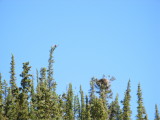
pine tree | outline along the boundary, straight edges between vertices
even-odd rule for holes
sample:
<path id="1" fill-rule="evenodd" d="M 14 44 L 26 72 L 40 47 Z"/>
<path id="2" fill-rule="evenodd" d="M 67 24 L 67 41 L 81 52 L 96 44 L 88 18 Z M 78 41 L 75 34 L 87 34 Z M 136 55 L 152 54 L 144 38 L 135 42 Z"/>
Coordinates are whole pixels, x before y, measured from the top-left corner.
<path id="1" fill-rule="evenodd" d="M 37 94 L 36 96 L 37 100 L 37 104 L 36 102 L 37 108 L 36 115 L 38 118 L 39 119 L 51 119 L 51 113 L 52 101 L 50 101 L 51 99 L 51 92 L 48 88 L 46 78 L 46 68 L 41 68 L 40 72 L 40 76 L 39 81 L 37 87 Z"/>
<path id="2" fill-rule="evenodd" d="M 109 77 L 110 79 L 105 78 L 105 76 L 102 77 L 104 78 L 97 80 L 99 79 L 94 80 L 96 81 L 95 87 L 97 88 L 97 93 L 99 93 L 101 99 L 103 100 L 104 106 L 108 105 L 108 100 L 112 98 L 111 82 L 112 81 L 116 79 L 113 77 L 110 78 L 110 75 Z"/>
<path id="3" fill-rule="evenodd" d="M 4 96 L 3 94 L 4 103 L 5 105 L 8 93 L 8 85 L 5 79 L 2 84 L 4 84 L 2 86 L 4 93 L 3 91 Z"/>
<path id="4" fill-rule="evenodd" d="M 52 119 L 57 119 L 57 120 L 61 119 L 61 115 L 60 117 L 61 113 L 61 110 L 60 105 L 61 107 L 60 103 L 61 105 L 60 101 L 61 102 L 59 99 L 59 96 L 55 93 L 57 92 L 51 91 L 50 91 L 48 87 L 47 89 L 46 93 L 45 97 L 46 95 L 45 99 L 48 106 L 48 109 L 50 109 L 50 114 Z"/>
<path id="5" fill-rule="evenodd" d="M 6 102 L 7 103 L 8 89 L 8 85 L 5 79 L 2 84 L 4 85 L 2 85 L 3 89 L 3 92 L 4 90 L 3 95 L 3 97 L 4 101 L 3 99 L 4 109 L 4 119 L 7 119 L 7 113 L 8 111 L 7 106 Z"/>
<path id="6" fill-rule="evenodd" d="M 39 73 L 37 69 L 36 70 L 36 74 L 37 86 L 39 82 Z"/>
<path id="7" fill-rule="evenodd" d="M 29 62 L 25 62 L 27 63 L 23 63 L 23 70 L 21 74 L 19 75 L 22 77 L 21 84 L 21 89 L 20 87 L 21 93 L 19 95 L 19 109 L 18 116 L 18 120 L 28 120 L 29 118 L 29 105 L 28 101 L 30 96 L 31 89 L 31 85 L 32 79 L 31 80 L 32 75 L 30 74 L 29 73 L 29 72 L 31 68 L 31 66 L 29 66 Z"/>
<path id="8" fill-rule="evenodd" d="M 60 101 L 56 93 L 51 91 L 48 86 L 47 81 L 48 83 L 46 76 L 46 68 L 41 68 L 40 73 L 40 77 L 38 81 L 37 92 L 36 99 L 37 97 L 37 113 L 38 119 L 61 119 L 62 117 L 62 111 L 60 107 L 61 107 L 61 99 Z"/>
<path id="9" fill-rule="evenodd" d="M 89 95 L 90 99 L 90 104 L 95 97 L 95 85 L 96 79 L 93 77 L 90 82 L 90 92 L 89 90 L 90 97 Z"/>
<path id="10" fill-rule="evenodd" d="M 34 88 L 34 79 L 32 75 L 31 88 L 31 94 L 30 107 L 29 114 L 29 118 L 32 120 L 36 119 L 36 96 Z"/>
<path id="11" fill-rule="evenodd" d="M 3 120 L 3 92 L 2 79 L 1 72 L 0 74 L 0 120 Z"/>
<path id="12" fill-rule="evenodd" d="M 44 84 L 42 83 L 47 84 L 46 77 L 46 70 L 47 72 L 46 68 L 41 68 L 40 72 L 41 78 L 40 76 L 39 81 L 40 85 Z"/>
<path id="13" fill-rule="evenodd" d="M 36 106 L 37 112 L 36 110 L 36 115 L 38 119 L 44 119 L 49 118 L 50 114 L 49 116 L 48 109 L 46 108 L 48 108 L 46 104 L 45 106 L 46 101 L 45 100 L 45 93 L 44 93 L 46 89 L 47 88 L 43 85 L 45 84 L 41 84 L 40 86 L 40 82 L 37 87 L 36 102 Z"/>
<path id="14" fill-rule="evenodd" d="M 10 85 L 11 87 L 9 89 L 9 93 L 7 98 L 8 100 L 7 99 L 8 105 L 8 111 L 7 115 L 9 119 L 17 119 L 18 113 L 17 115 L 18 107 L 18 103 L 17 99 L 18 99 L 19 90 L 16 84 L 15 69 L 15 62 L 13 54 L 11 58 L 11 64 L 10 62 L 11 67 L 10 72 L 11 76 L 10 74 Z"/>
<path id="15" fill-rule="evenodd" d="M 88 96 L 86 94 L 86 107 L 85 116 L 85 120 L 91 120 L 90 108 L 89 99 L 88 101 Z"/>
<path id="16" fill-rule="evenodd" d="M 122 120 L 122 109 L 121 111 L 118 99 L 118 95 L 117 95 L 114 102 L 113 100 L 109 108 L 110 113 L 109 118 L 109 120 Z"/>
<path id="17" fill-rule="evenodd" d="M 54 61 L 53 59 L 53 55 L 56 45 L 51 48 L 50 52 L 48 69 L 44 68 L 41 68 L 39 76 L 38 69 L 36 72 L 37 74 L 36 79 L 37 81 L 36 90 L 35 92 L 34 85 L 34 80 L 33 76 L 29 73 L 32 66 L 29 66 L 29 62 L 23 63 L 23 70 L 20 75 L 22 79 L 21 80 L 21 87 L 18 88 L 16 84 L 15 69 L 15 65 L 14 56 L 11 57 L 10 77 L 9 81 L 10 85 L 9 88 L 5 79 L 2 83 L 2 77 L 0 72 L 0 120 L 131 120 L 131 114 L 132 112 L 130 106 L 131 95 L 130 94 L 131 90 L 130 83 L 130 79 L 127 86 L 127 91 L 126 89 L 124 99 L 122 102 L 124 107 L 121 109 L 119 104 L 118 95 L 116 97 L 114 101 L 109 101 L 112 96 L 111 83 L 113 77 L 110 79 L 103 78 L 101 79 L 91 78 L 90 84 L 89 99 L 87 95 L 84 99 L 84 93 L 80 85 L 80 95 L 74 95 L 71 83 L 65 94 L 60 95 L 56 93 L 56 83 L 53 77 L 53 65 Z M 136 116 L 137 120 L 148 120 L 148 116 L 146 112 L 145 108 L 143 104 L 142 92 L 140 84 L 138 84 L 137 97 L 138 97 L 137 104 L 138 102 L 137 111 L 138 112 Z M 156 104 L 155 109 L 155 120 L 160 120 L 160 115 L 158 110 L 158 106 Z"/>
<path id="18" fill-rule="evenodd" d="M 89 99 L 90 107 L 90 111 L 91 117 L 92 119 L 95 113 L 94 108 L 94 106 L 93 108 L 95 99 L 96 98 L 95 93 L 95 86 L 97 79 L 93 77 L 90 82 L 90 89 L 89 93 L 90 101 Z"/>
<path id="19" fill-rule="evenodd" d="M 100 97 L 103 103 L 104 108 L 105 108 L 107 119 L 109 118 L 108 112 L 109 114 L 108 107 L 108 101 L 111 97 L 112 99 L 112 94 L 111 85 L 109 80 L 105 78 L 103 78 L 99 80 L 96 79 L 96 82 L 95 87 L 97 88 L 97 92 L 99 95 L 99 99 Z"/>
<path id="20" fill-rule="evenodd" d="M 63 108 L 63 104 L 64 106 L 62 98 L 59 94 L 58 99 L 58 103 L 56 105 L 56 109 L 52 109 L 56 111 L 55 113 L 54 111 L 55 117 L 54 116 L 51 118 L 56 118 L 58 120 L 62 120 L 63 118 L 63 111 L 64 113 Z"/>
<path id="21" fill-rule="evenodd" d="M 51 47 L 50 52 L 48 63 L 49 63 L 47 72 L 48 74 L 47 81 L 48 87 L 51 93 L 52 98 L 50 99 L 53 101 L 52 104 L 52 111 L 54 111 L 52 115 L 52 118 L 54 118 L 58 119 L 59 117 L 60 111 L 62 111 L 58 109 L 59 103 L 58 96 L 56 92 L 56 85 L 57 85 L 53 77 L 53 72 L 54 74 L 53 67 L 54 59 L 53 58 L 53 54 L 57 46 L 56 44 L 55 46 Z"/>
<path id="22" fill-rule="evenodd" d="M 32 76 L 33 75 L 29 74 L 29 72 L 31 68 L 31 66 L 29 66 L 29 62 L 25 62 L 27 63 L 23 63 L 23 70 L 21 74 L 19 75 L 22 77 L 21 84 L 22 88 L 22 92 L 26 94 L 30 92 L 31 92 L 31 88 Z"/>
<path id="23" fill-rule="evenodd" d="M 106 109 L 103 103 L 103 100 L 100 98 L 95 98 L 94 100 L 93 98 L 93 103 L 91 107 L 92 111 L 91 112 L 91 118 L 94 120 L 107 120 L 108 119 L 108 115 L 106 111 Z"/>
<path id="24" fill-rule="evenodd" d="M 8 94 L 6 100 L 6 115 L 9 120 L 16 120 L 18 115 L 17 113 L 17 109 L 18 105 L 17 107 L 18 103 L 17 105 L 15 98 L 13 97 L 11 88 L 8 88 Z"/>
<path id="25" fill-rule="evenodd" d="M 85 120 L 85 108 L 84 95 L 83 91 L 81 86 L 80 85 L 80 89 L 81 103 L 81 112 L 80 116 L 81 120 Z"/>
<path id="26" fill-rule="evenodd" d="M 155 108 L 155 120 L 160 120 L 160 117 L 158 107 L 156 103 Z"/>
<path id="27" fill-rule="evenodd" d="M 55 50 L 57 46 L 56 45 L 52 47 L 51 46 L 50 53 L 48 63 L 49 63 L 48 68 L 47 72 L 48 70 L 48 85 L 49 89 L 52 89 L 53 88 L 54 93 L 56 90 L 56 82 L 54 81 L 53 74 L 54 73 L 53 70 L 53 62 L 54 64 L 53 56 L 54 50 Z"/>
<path id="28" fill-rule="evenodd" d="M 80 104 L 78 95 L 74 96 L 74 119 L 80 119 Z"/>
<path id="29" fill-rule="evenodd" d="M 65 120 L 73 120 L 74 118 L 73 105 L 73 95 L 72 84 L 69 84 L 69 87 L 67 92 L 66 101 L 66 106 L 65 110 L 66 108 L 65 113 Z"/>
<path id="30" fill-rule="evenodd" d="M 143 104 L 142 92 L 140 84 L 138 84 L 138 89 L 137 93 L 138 99 L 137 103 L 138 103 L 137 111 L 138 113 L 136 117 L 137 117 L 137 120 L 144 120 L 146 116 L 146 112 Z"/>
<path id="31" fill-rule="evenodd" d="M 11 63 L 10 64 L 11 66 L 10 75 L 11 73 L 10 78 L 10 82 L 12 94 L 14 97 L 17 97 L 18 93 L 18 88 L 16 84 L 15 70 L 15 62 L 13 54 L 11 58 Z"/>
<path id="32" fill-rule="evenodd" d="M 130 106 L 131 95 L 130 94 L 131 91 L 130 86 L 130 79 L 128 82 L 127 89 L 125 93 L 125 95 L 123 103 L 123 120 L 131 120 L 131 114 L 132 112 Z"/>

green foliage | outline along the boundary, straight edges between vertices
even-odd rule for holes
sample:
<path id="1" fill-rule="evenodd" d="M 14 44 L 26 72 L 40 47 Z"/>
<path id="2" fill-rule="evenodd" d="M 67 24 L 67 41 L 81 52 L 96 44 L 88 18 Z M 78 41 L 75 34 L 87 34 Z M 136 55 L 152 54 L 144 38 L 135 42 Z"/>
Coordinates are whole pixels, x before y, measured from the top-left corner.
<path id="1" fill-rule="evenodd" d="M 17 106 L 18 108 L 17 104 L 18 105 L 15 98 L 13 97 L 11 88 L 8 88 L 8 94 L 6 100 L 6 108 L 5 106 L 6 111 L 6 115 L 9 120 L 13 120 L 17 119 L 18 114 L 17 113 Z"/>
<path id="2" fill-rule="evenodd" d="M 8 90 L 8 85 L 5 79 L 2 84 L 3 94 L 4 101 L 3 101 L 5 105 L 7 99 L 5 98 L 7 98 Z"/>
<path id="3" fill-rule="evenodd" d="M 12 54 L 10 66 L 11 64 L 10 72 L 9 87 L 6 80 L 2 81 L 2 77 L 0 72 L 0 120 L 131 120 L 131 116 L 132 112 L 130 106 L 131 95 L 130 94 L 131 90 L 130 85 L 130 79 L 127 86 L 127 91 L 126 89 L 124 99 L 122 102 L 123 108 L 120 107 L 119 103 L 118 94 L 115 99 L 116 100 L 111 100 L 112 96 L 111 83 L 112 79 L 101 78 L 103 79 L 92 78 L 90 82 L 90 88 L 87 96 L 82 89 L 82 86 L 80 86 L 80 92 L 75 96 L 72 88 L 72 84 L 70 84 L 67 90 L 63 95 L 56 93 L 56 82 L 53 77 L 53 65 L 54 61 L 53 56 L 54 51 L 57 46 L 51 47 L 50 54 L 48 62 L 48 67 L 47 69 L 44 67 L 39 70 L 36 70 L 36 77 L 37 85 L 34 79 L 33 75 L 30 74 L 31 68 L 28 62 L 23 63 L 22 71 L 20 75 L 21 79 L 21 85 L 19 88 L 16 83 L 15 70 L 15 64 L 14 57 Z M 136 116 L 137 120 L 148 120 L 148 116 L 146 113 L 145 108 L 143 104 L 142 91 L 139 83 L 137 93 L 138 99 L 137 104 L 138 102 L 137 110 L 138 114 Z M 159 114 L 158 107 L 156 104 L 155 109 L 155 120 L 160 120 L 160 116 Z"/>
<path id="4" fill-rule="evenodd" d="M 88 96 L 86 94 L 86 109 L 85 116 L 85 120 L 91 120 L 90 108 L 89 99 L 88 101 Z"/>
<path id="5" fill-rule="evenodd" d="M 11 76 L 10 74 L 10 80 L 11 90 L 13 97 L 17 97 L 19 90 L 18 92 L 18 88 L 16 84 L 15 70 L 15 62 L 13 54 L 11 58 L 11 64 L 10 62 L 11 67 L 10 72 Z"/>
<path id="6" fill-rule="evenodd" d="M 32 75 L 30 74 L 29 73 L 29 72 L 31 68 L 31 66 L 29 66 L 29 62 L 25 62 L 27 63 L 23 63 L 23 70 L 21 74 L 19 75 L 22 77 L 21 84 L 22 88 L 20 88 L 21 92 L 20 90 L 19 98 L 18 103 L 19 101 L 19 107 L 18 105 L 19 109 L 18 116 L 18 120 L 28 120 L 29 118 L 29 101 L 28 101 L 30 96 L 29 95 L 31 91 L 31 87 L 32 79 L 31 80 Z"/>
<path id="7" fill-rule="evenodd" d="M 97 98 L 93 99 L 93 101 L 91 107 L 92 111 L 91 112 L 91 116 L 93 120 L 104 120 L 108 119 L 108 115 L 105 107 L 103 104 L 103 100 L 100 98 Z"/>
<path id="8" fill-rule="evenodd" d="M 155 120 L 160 120 L 160 117 L 158 107 L 156 103 L 155 108 Z"/>
<path id="9" fill-rule="evenodd" d="M 81 108 L 80 107 L 80 103 L 78 95 L 77 95 L 75 96 L 74 97 L 74 111 L 73 109 L 74 113 L 74 119 L 80 119 L 81 110 L 80 112 Z"/>
<path id="10" fill-rule="evenodd" d="M 69 87 L 67 93 L 66 100 L 66 104 L 65 115 L 65 119 L 68 120 L 73 120 L 74 118 L 73 105 L 73 95 L 72 84 L 69 84 Z"/>
<path id="11" fill-rule="evenodd" d="M 138 103 L 137 111 L 138 113 L 136 117 L 137 117 L 137 120 L 142 120 L 146 119 L 147 115 L 146 117 L 146 112 L 143 104 L 142 91 L 139 83 L 138 85 L 138 89 L 137 93 L 138 99 L 137 103 Z"/>
<path id="12" fill-rule="evenodd" d="M 81 108 L 80 106 L 81 110 L 80 117 L 81 120 L 85 120 L 85 111 L 86 113 L 85 106 L 84 97 L 84 93 L 82 89 L 82 86 L 80 86 L 80 90 L 81 102 Z"/>
<path id="13" fill-rule="evenodd" d="M 52 47 L 51 46 L 50 53 L 48 63 L 48 71 L 47 69 L 48 75 L 48 85 L 49 89 L 52 89 L 52 87 L 55 92 L 56 88 L 56 83 L 57 82 L 53 81 L 54 80 L 53 75 L 53 71 L 54 73 L 53 68 L 53 62 L 54 64 L 53 56 L 54 50 L 55 50 L 57 46 L 56 45 Z"/>
<path id="14" fill-rule="evenodd" d="M 29 62 L 25 62 L 27 63 L 23 63 L 23 70 L 21 74 L 19 75 L 22 77 L 21 84 L 22 88 L 22 92 L 28 94 L 26 93 L 31 92 L 31 79 L 32 75 L 30 74 L 29 73 L 29 72 L 31 68 L 31 66 L 29 66 Z"/>
<path id="15" fill-rule="evenodd" d="M 110 106 L 109 109 L 110 113 L 109 111 L 110 115 L 109 113 L 109 119 L 112 120 L 122 120 L 122 109 L 121 111 L 118 98 L 118 94 L 115 99 L 115 101 L 112 101 Z"/>
<path id="16" fill-rule="evenodd" d="M 95 85 L 96 79 L 93 77 L 90 82 L 90 93 L 89 91 L 90 97 L 90 102 L 92 102 L 92 101 L 95 97 Z"/>
<path id="17" fill-rule="evenodd" d="M 32 76 L 31 87 L 31 99 L 29 105 L 30 103 L 29 112 L 29 118 L 31 119 L 35 119 L 36 117 L 36 96 L 34 88 L 34 79 Z"/>
<path id="18" fill-rule="evenodd" d="M 130 106 L 131 95 L 130 94 L 131 90 L 130 85 L 130 79 L 128 82 L 127 89 L 125 93 L 125 95 L 123 103 L 123 120 L 131 120 L 131 114 L 132 112 Z"/>
<path id="19" fill-rule="evenodd" d="M 37 87 L 36 101 L 35 105 L 36 103 L 36 110 L 37 108 L 36 115 L 38 119 L 51 119 L 51 111 L 50 107 L 51 107 L 53 102 L 51 100 L 51 92 L 48 87 L 46 81 L 47 83 L 46 78 L 46 68 L 41 68 L 40 74 L 41 78 L 40 76 L 39 81 Z"/>
<path id="20" fill-rule="evenodd" d="M 0 119 L 2 120 L 3 118 L 3 92 L 2 79 L 1 72 L 0 75 Z"/>
<path id="21" fill-rule="evenodd" d="M 11 67 L 10 72 L 10 86 L 12 87 L 8 88 L 8 95 L 6 99 L 6 106 L 7 104 L 6 109 L 6 116 L 10 119 L 17 119 L 18 115 L 17 110 L 18 112 L 18 100 L 19 90 L 16 84 L 15 69 L 15 64 L 14 57 L 12 54 L 11 60 L 11 64 L 10 62 Z"/>

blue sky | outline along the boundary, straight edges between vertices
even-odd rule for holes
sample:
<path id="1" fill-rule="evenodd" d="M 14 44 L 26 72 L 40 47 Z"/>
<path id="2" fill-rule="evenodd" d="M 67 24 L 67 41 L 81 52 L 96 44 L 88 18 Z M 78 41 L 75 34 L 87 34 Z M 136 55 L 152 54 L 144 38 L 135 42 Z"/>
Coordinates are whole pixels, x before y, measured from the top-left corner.
<path id="1" fill-rule="evenodd" d="M 160 109 L 160 97 L 159 93 L 160 89 L 160 39 L 160 2 L 157 0 L 137 0 L 131 1 L 123 0 L 119 1 L 99 0 L 60 0 L 56 1 L 52 0 L 29 0 L 25 1 L 15 0 L 0 0 L 0 71 L 2 74 L 4 79 L 9 80 L 9 75 L 11 54 L 14 54 L 16 62 L 17 83 L 20 83 L 20 79 L 19 74 L 21 73 L 22 63 L 29 61 L 32 68 L 31 73 L 35 74 L 36 68 L 47 67 L 47 63 L 49 54 L 49 50 L 52 45 L 58 44 L 58 47 L 55 52 L 54 56 L 55 60 L 54 69 L 54 77 L 58 84 L 57 91 L 59 93 L 65 92 L 68 84 L 72 82 L 76 93 L 78 93 L 80 84 L 81 84 L 86 94 L 89 89 L 89 82 L 92 76 L 99 78 L 101 78 L 103 74 L 115 76 L 117 80 L 113 82 L 112 87 L 115 96 L 117 92 L 122 101 L 128 80 L 131 79 L 132 97 L 132 102 L 131 100 L 133 115 L 133 119 L 135 119 L 137 103 L 136 102 L 137 98 L 136 94 L 137 88 L 137 84 L 141 83 L 145 105 L 150 119 L 153 119 L 154 115 L 154 107 L 157 102 Z"/>

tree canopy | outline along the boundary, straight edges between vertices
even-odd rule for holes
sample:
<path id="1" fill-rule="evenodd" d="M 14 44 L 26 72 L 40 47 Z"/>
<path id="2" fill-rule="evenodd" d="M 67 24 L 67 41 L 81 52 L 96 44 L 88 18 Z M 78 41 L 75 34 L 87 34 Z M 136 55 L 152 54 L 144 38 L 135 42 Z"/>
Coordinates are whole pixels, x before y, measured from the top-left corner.
<path id="1" fill-rule="evenodd" d="M 54 59 L 53 54 L 57 46 L 51 47 L 49 55 L 48 64 L 48 68 L 43 66 L 40 70 L 36 70 L 36 80 L 34 79 L 34 75 L 30 73 L 32 67 L 29 62 L 24 62 L 22 65 L 22 71 L 20 74 L 21 80 L 16 79 L 14 54 L 11 56 L 10 78 L 9 82 L 9 86 L 0 73 L 0 120 L 61 120 L 132 120 L 131 99 L 131 82 L 129 79 L 126 90 L 124 94 L 124 99 L 120 102 L 118 93 L 113 100 L 113 93 L 111 88 L 112 82 L 115 78 L 113 77 L 109 78 L 103 77 L 99 79 L 94 77 L 91 78 L 90 82 L 90 86 L 88 94 L 82 90 L 83 85 L 80 86 L 78 94 L 74 94 L 76 93 L 73 88 L 71 82 L 69 85 L 65 93 L 59 94 L 56 91 L 57 84 L 54 78 L 54 71 L 53 67 Z M 143 101 L 141 86 L 142 85 L 138 84 L 137 97 L 137 114 L 134 119 L 141 120 L 148 120 L 148 117 Z M 158 104 L 155 107 L 155 120 L 160 120 L 160 115 L 158 109 Z M 18 81 L 22 81 L 19 87 L 17 84 Z"/>

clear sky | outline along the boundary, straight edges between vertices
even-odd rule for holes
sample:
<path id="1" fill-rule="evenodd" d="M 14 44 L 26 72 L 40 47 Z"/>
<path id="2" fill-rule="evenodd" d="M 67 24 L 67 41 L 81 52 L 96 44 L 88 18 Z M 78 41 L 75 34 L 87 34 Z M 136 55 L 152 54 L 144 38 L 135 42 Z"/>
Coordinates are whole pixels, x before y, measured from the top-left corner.
<path id="1" fill-rule="evenodd" d="M 132 1 L 122 0 L 47 0 L 0 0 L 0 71 L 3 75 L 3 79 L 9 80 L 9 75 L 11 56 L 12 52 L 14 54 L 16 62 L 16 70 L 17 82 L 20 83 L 20 79 L 19 74 L 21 73 L 22 63 L 29 61 L 32 68 L 31 73 L 35 74 L 36 68 L 47 67 L 50 47 L 55 44 L 59 45 L 54 54 L 55 61 L 54 68 L 55 73 L 54 76 L 58 84 L 57 89 L 58 93 L 65 92 L 68 84 L 72 82 L 75 90 L 78 94 L 80 83 L 87 94 L 88 92 L 90 79 L 94 76 L 98 78 L 101 78 L 103 74 L 115 76 L 117 80 L 113 82 L 112 87 L 114 94 L 114 98 L 117 92 L 118 93 L 121 101 L 123 99 L 128 80 L 131 79 L 132 97 L 132 102 L 131 100 L 133 115 L 133 119 L 135 119 L 137 103 L 136 104 L 137 98 L 136 94 L 137 88 L 137 84 L 141 83 L 145 105 L 150 119 L 153 120 L 154 114 L 154 107 L 157 102 L 160 109 L 160 77 L 159 79 L 160 71 L 160 0 L 134 0 Z"/>

